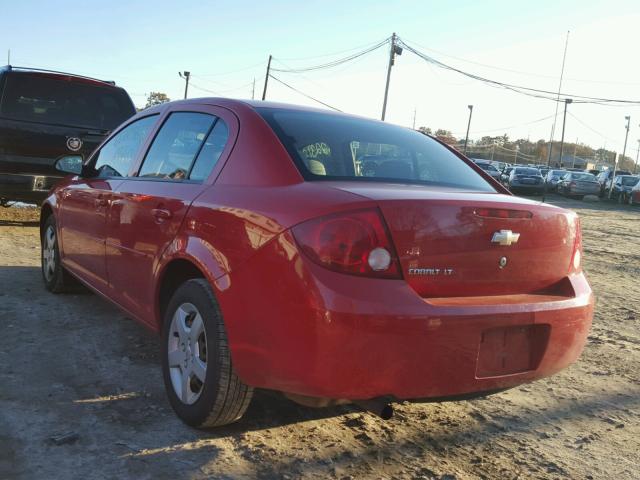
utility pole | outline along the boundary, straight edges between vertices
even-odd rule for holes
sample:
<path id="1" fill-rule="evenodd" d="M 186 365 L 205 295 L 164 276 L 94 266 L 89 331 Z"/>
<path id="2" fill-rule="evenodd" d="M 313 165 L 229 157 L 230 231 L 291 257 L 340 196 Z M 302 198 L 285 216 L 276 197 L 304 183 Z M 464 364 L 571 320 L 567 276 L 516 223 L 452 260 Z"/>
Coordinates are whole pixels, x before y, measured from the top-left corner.
<path id="1" fill-rule="evenodd" d="M 572 168 L 575 168 L 575 164 L 577 149 L 578 141 L 578 137 L 574 145 L 574 149 L 573 158 Z"/>
<path id="2" fill-rule="evenodd" d="M 416 110 L 414 107 L 413 123 L 413 130 L 415 130 L 416 120 Z"/>
<path id="3" fill-rule="evenodd" d="M 255 77 L 253 78 L 252 91 L 252 100 L 255 99 Z"/>
<path id="4" fill-rule="evenodd" d="M 563 119 L 562 132 L 561 142 L 560 149 L 560 160 L 561 166 L 563 163 L 563 156 L 564 144 L 565 126 L 566 122 L 567 106 L 568 104 L 572 103 L 572 99 L 566 97 L 565 102 Z"/>
<path id="5" fill-rule="evenodd" d="M 514 164 L 517 165 L 517 160 L 519 149 L 520 148 L 518 144 L 517 146 L 516 144 L 515 149 Z"/>
<path id="6" fill-rule="evenodd" d="M 628 137 L 630 126 L 630 116 L 625 116 L 625 120 L 628 120 L 625 127 L 626 131 L 625 135 L 625 139 L 622 156 L 620 160 L 621 162 L 624 158 L 626 153 L 626 149 Z M 616 174 L 618 164 L 618 160 L 616 157 L 616 163 L 615 161 L 613 175 L 611 179 L 611 183 L 610 185 L 608 198 L 611 199 L 613 184 Z"/>
<path id="7" fill-rule="evenodd" d="M 468 123 L 465 140 L 464 145 L 463 153 L 466 155 L 467 151 L 467 147 L 469 135 L 471 120 L 472 119 L 473 105 L 468 105 L 469 112 Z"/>
<path id="8" fill-rule="evenodd" d="M 391 40 L 390 52 L 386 82 L 383 104 L 382 111 L 381 120 L 384 121 L 385 119 L 387 103 L 391 72 L 392 67 L 394 64 L 396 55 L 401 55 L 403 50 L 400 46 L 396 45 L 397 37 L 395 31 L 392 35 Z"/>
<path id="9" fill-rule="evenodd" d="M 184 99 L 187 99 L 189 80 L 191 75 L 189 71 L 185 71 L 183 72 L 178 72 L 180 77 L 184 79 L 185 79 L 185 84 Z"/>
<path id="10" fill-rule="evenodd" d="M 7 65 L 9 65 L 10 67 L 11 63 L 10 57 L 11 55 L 11 51 L 12 50 L 8 49 L 7 54 Z"/>
<path id="11" fill-rule="evenodd" d="M 634 166 L 634 174 L 636 174 L 638 165 L 638 161 L 640 156 L 640 139 L 638 139 L 638 147 L 636 159 Z"/>
<path id="12" fill-rule="evenodd" d="M 559 84 L 556 102 L 556 105 L 554 117 L 554 121 L 552 125 L 551 134 L 549 144 L 549 148 L 547 166 L 549 169 L 552 156 L 554 133 L 555 135 L 555 129 L 559 104 L 564 72 L 567 51 L 568 47 L 569 31 L 567 32 L 564 51 L 561 70 L 561 74 L 559 80 Z"/>
<path id="13" fill-rule="evenodd" d="M 264 101 L 266 97 L 266 96 L 268 81 L 270 74 L 270 67 L 272 59 L 272 55 L 269 55 L 266 73 L 265 78 L 264 87 L 262 96 L 262 100 Z"/>

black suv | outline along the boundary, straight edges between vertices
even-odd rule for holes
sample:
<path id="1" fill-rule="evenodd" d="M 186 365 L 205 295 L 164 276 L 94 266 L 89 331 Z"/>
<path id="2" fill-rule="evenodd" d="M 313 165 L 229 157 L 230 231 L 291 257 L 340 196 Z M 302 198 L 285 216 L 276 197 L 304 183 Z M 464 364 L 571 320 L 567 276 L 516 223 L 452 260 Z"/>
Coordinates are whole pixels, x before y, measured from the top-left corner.
<path id="1" fill-rule="evenodd" d="M 135 108 L 127 92 L 111 82 L 66 73 L 6 66 L 0 68 L 0 204 L 5 205 L 12 201 L 39 202 L 45 198 L 48 191 L 64 174 L 55 169 L 54 164 L 59 157 L 75 153 L 87 157 L 111 130 L 135 113 Z"/>

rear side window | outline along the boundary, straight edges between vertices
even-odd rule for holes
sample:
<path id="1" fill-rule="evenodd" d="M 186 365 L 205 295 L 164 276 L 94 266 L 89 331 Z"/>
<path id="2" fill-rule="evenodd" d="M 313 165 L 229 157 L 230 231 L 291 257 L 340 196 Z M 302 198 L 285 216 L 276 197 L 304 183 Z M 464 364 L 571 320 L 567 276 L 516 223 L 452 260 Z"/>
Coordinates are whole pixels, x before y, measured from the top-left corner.
<path id="1" fill-rule="evenodd" d="M 229 134 L 228 127 L 222 119 L 218 119 L 214 127 L 207 138 L 192 168 L 189 179 L 197 181 L 204 181 L 209 175 L 217 163 L 226 145 Z"/>
<path id="2" fill-rule="evenodd" d="M 191 112 L 176 112 L 171 114 L 161 128 L 153 142 L 147 154 L 138 176 L 165 179 L 182 180 L 187 179 L 193 163 L 217 118 L 207 114 Z"/>
<path id="3" fill-rule="evenodd" d="M 100 178 L 126 176 L 131 168 L 141 147 L 151 130 L 154 124 L 157 119 L 157 115 L 153 115 L 145 117 L 130 124 L 112 137 L 96 154 L 94 168 Z"/>
<path id="4" fill-rule="evenodd" d="M 40 74 L 13 73 L 7 76 L 0 106 L 0 113 L 5 117 L 25 121 L 83 127 L 102 130 L 111 130 L 136 113 L 129 98 L 122 89 L 95 84 L 80 80 L 69 80 L 70 77 Z"/>
<path id="5" fill-rule="evenodd" d="M 494 188 L 480 175 L 458 157 L 436 141 L 420 133 L 404 128 L 380 122 L 327 113 L 267 108 L 256 109 L 271 127 L 287 150 L 306 180 L 355 180 L 447 186 L 474 191 L 495 192 Z"/>

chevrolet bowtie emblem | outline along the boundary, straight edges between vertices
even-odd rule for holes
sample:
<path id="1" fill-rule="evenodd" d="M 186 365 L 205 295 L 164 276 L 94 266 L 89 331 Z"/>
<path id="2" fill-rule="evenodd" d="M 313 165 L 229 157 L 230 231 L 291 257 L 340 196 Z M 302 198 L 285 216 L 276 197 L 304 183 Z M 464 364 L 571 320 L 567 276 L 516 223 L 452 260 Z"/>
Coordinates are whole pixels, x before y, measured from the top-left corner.
<path id="1" fill-rule="evenodd" d="M 491 242 L 493 243 L 497 243 L 500 245 L 508 246 L 517 243 L 519 239 L 520 235 L 519 233 L 514 233 L 510 230 L 501 230 L 493 234 Z"/>

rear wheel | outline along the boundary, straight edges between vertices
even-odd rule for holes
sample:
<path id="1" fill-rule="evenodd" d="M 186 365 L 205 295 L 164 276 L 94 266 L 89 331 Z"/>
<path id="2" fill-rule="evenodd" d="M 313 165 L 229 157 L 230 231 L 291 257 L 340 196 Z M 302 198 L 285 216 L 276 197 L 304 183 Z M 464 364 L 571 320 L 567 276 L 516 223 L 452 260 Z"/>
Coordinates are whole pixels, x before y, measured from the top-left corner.
<path id="1" fill-rule="evenodd" d="M 225 328 L 220 310 L 209 283 L 203 279 L 192 279 L 182 284 L 173 295 L 166 311 L 164 320 L 162 350 L 163 374 L 167 395 L 176 414 L 188 425 L 200 428 L 216 427 L 232 423 L 240 419 L 246 410 L 253 394 L 253 389 L 242 382 L 233 369 Z"/>

